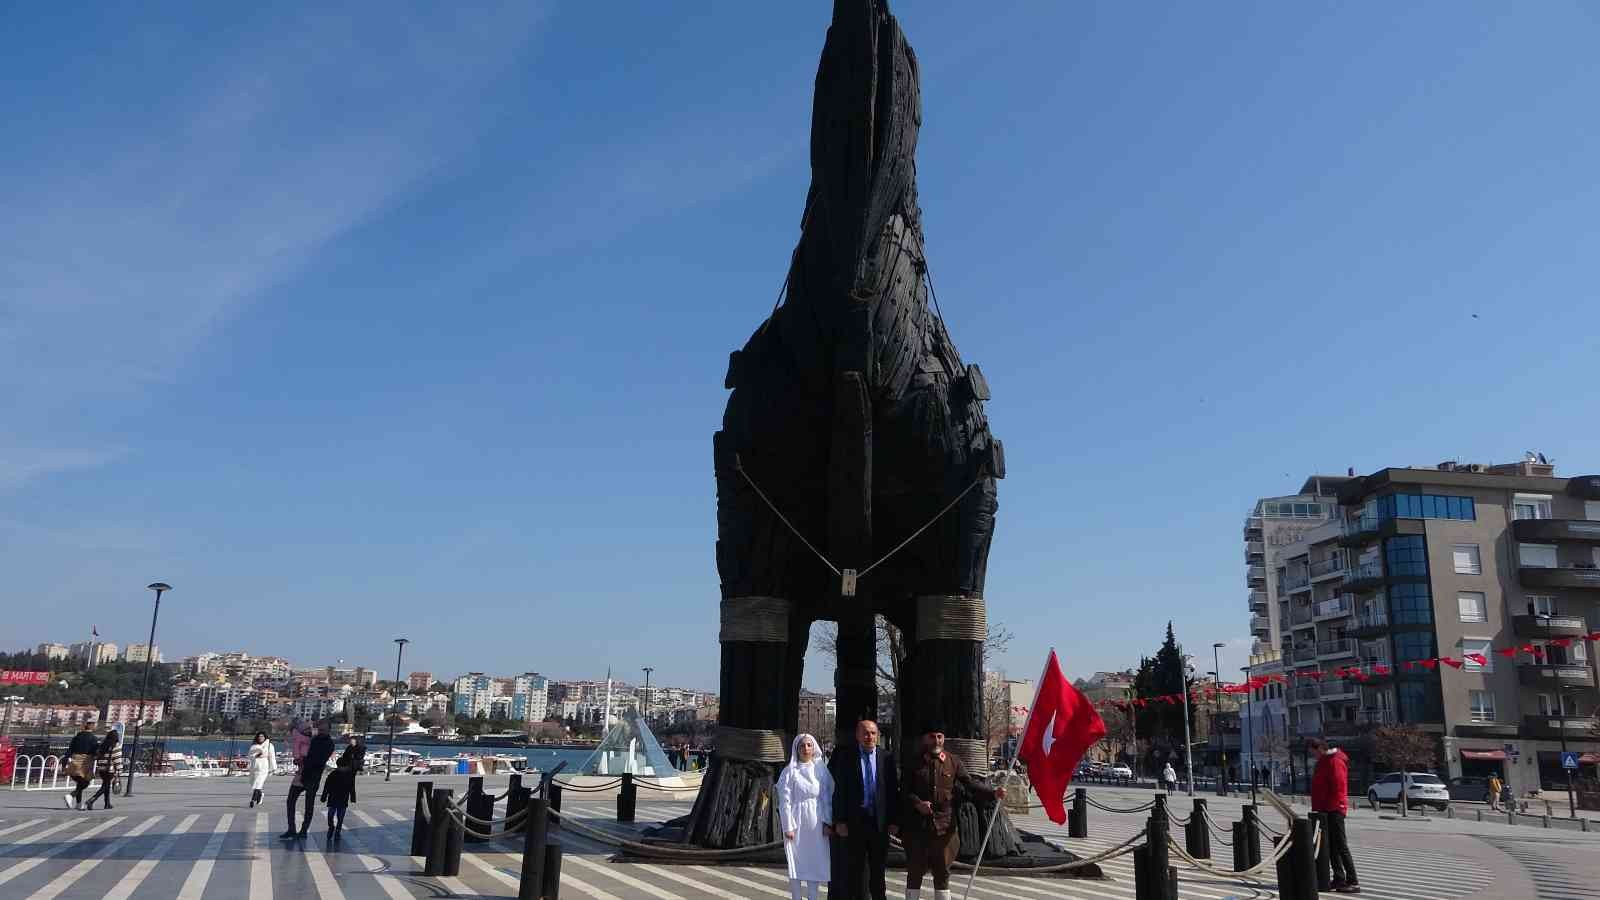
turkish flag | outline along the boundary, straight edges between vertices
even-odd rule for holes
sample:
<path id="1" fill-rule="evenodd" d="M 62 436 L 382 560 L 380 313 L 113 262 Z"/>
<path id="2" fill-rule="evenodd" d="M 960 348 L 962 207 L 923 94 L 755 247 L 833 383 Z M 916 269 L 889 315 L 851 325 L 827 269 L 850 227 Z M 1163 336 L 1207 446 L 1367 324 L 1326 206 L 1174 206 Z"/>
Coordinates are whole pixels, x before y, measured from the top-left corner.
<path id="1" fill-rule="evenodd" d="M 1047 815 L 1057 826 L 1066 822 L 1064 795 L 1075 769 L 1088 748 L 1105 736 L 1106 726 L 1089 701 L 1068 682 L 1061 670 L 1053 649 L 1047 658 L 1018 750 L 1018 758 L 1026 764 L 1031 785 Z"/>

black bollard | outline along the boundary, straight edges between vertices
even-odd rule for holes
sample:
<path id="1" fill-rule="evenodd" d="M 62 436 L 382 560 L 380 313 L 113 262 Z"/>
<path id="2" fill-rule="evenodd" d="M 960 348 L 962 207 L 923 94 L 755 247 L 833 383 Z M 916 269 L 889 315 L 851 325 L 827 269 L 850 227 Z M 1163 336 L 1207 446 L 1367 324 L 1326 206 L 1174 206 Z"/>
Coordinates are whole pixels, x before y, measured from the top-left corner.
<path id="1" fill-rule="evenodd" d="M 546 792 L 549 809 L 557 813 L 561 812 L 562 787 L 551 779 L 546 782 Z M 554 829 L 559 828 L 560 824 L 559 818 L 551 819 L 550 828 Z"/>
<path id="2" fill-rule="evenodd" d="M 1202 798 L 1194 798 L 1192 814 L 1186 827 L 1186 851 L 1196 859 L 1209 859 L 1211 854 L 1210 847 L 1210 834 L 1206 821 L 1206 800 Z"/>
<path id="3" fill-rule="evenodd" d="M 1134 862 L 1135 888 L 1135 900 L 1159 900 L 1153 892 L 1149 874 L 1150 866 L 1151 848 L 1148 842 L 1135 848 L 1133 852 Z"/>
<path id="4" fill-rule="evenodd" d="M 1086 788 L 1077 788 L 1074 793 L 1073 802 L 1069 815 L 1068 825 L 1070 838 L 1086 839 L 1088 835 L 1088 811 L 1086 793 Z"/>
<path id="5" fill-rule="evenodd" d="M 1304 900 L 1299 895 L 1299 886 L 1294 871 L 1294 864 L 1290 852 L 1280 857 L 1275 865 L 1279 891 L 1279 900 Z M 1284 838 L 1272 839 L 1275 850 L 1283 841 L 1291 839 L 1287 834 Z"/>
<path id="6" fill-rule="evenodd" d="M 545 856 L 543 878 L 543 893 L 544 900 L 559 900 L 562 856 L 562 846 L 558 843 L 547 843 L 545 849 Z"/>
<path id="7" fill-rule="evenodd" d="M 634 782 L 634 776 L 630 773 L 626 773 L 621 776 L 622 782 L 621 788 L 617 798 L 617 822 L 622 823 L 631 823 L 635 821 L 636 796 L 637 787 Z"/>
<path id="8" fill-rule="evenodd" d="M 430 837 L 424 870 L 425 874 L 433 876 L 444 874 L 445 862 L 453 820 L 448 807 L 454 791 L 446 788 L 436 788 L 430 796 Z"/>
<path id="9" fill-rule="evenodd" d="M 1246 838 L 1247 830 L 1244 821 L 1231 822 L 1233 861 L 1234 872 L 1244 871 L 1250 868 Z"/>
<path id="10" fill-rule="evenodd" d="M 1153 798 L 1152 815 L 1157 815 L 1166 820 L 1169 815 L 1167 804 L 1168 795 L 1161 793 L 1156 793 Z"/>
<path id="11" fill-rule="evenodd" d="M 546 857 L 548 814 L 546 798 L 535 797 L 530 800 L 524 833 L 523 854 L 518 895 L 518 900 L 539 900 L 544 884 L 544 865 Z"/>
<path id="12" fill-rule="evenodd" d="M 1170 825 L 1165 806 L 1161 805 L 1155 808 L 1154 813 L 1148 821 L 1148 843 L 1150 847 L 1149 864 L 1150 879 L 1154 889 L 1152 896 L 1156 900 L 1167 900 L 1171 892 L 1171 874 L 1169 841 Z"/>
<path id="13" fill-rule="evenodd" d="M 463 845 L 464 825 L 452 815 L 448 820 L 450 826 L 446 836 L 445 851 L 443 855 L 442 875 L 453 877 L 460 874 Z"/>
<path id="14" fill-rule="evenodd" d="M 508 788 L 507 797 L 514 790 L 521 787 L 522 783 L 522 773 L 514 771 L 509 777 L 508 782 Z"/>
<path id="15" fill-rule="evenodd" d="M 1315 861 L 1316 869 L 1316 883 L 1319 891 L 1330 891 L 1332 886 L 1331 859 L 1327 834 L 1327 814 L 1312 812 L 1309 817 L 1321 830 L 1321 839 Z"/>
<path id="16" fill-rule="evenodd" d="M 484 779 L 480 776 L 469 778 L 469 785 L 464 805 L 468 815 L 486 822 L 492 820 L 494 803 L 492 796 L 485 793 L 483 786 Z M 493 827 L 469 820 L 464 829 L 463 841 L 473 843 L 486 842 Z"/>
<path id="17" fill-rule="evenodd" d="M 1295 884 L 1297 900 L 1317 900 L 1319 893 L 1316 858 L 1312 846 L 1314 825 L 1305 818 L 1297 816 L 1293 822 L 1292 829 L 1285 839 L 1292 839 L 1293 843 L 1286 856 L 1292 861 L 1291 872 Z"/>
<path id="18" fill-rule="evenodd" d="M 1247 858 L 1251 867 L 1261 864 L 1261 833 L 1258 807 L 1253 804 L 1248 804 L 1243 807 L 1246 827 L 1246 836 Z"/>
<path id="19" fill-rule="evenodd" d="M 431 830 L 428 823 L 427 815 L 433 783 L 425 781 L 417 784 L 414 813 L 413 828 L 411 839 L 410 855 L 414 857 L 427 856 L 430 844 Z"/>
<path id="20" fill-rule="evenodd" d="M 513 818 L 527 808 L 532 796 L 532 789 L 518 785 L 510 791 L 507 797 L 507 815 L 508 823 L 505 830 L 508 833 L 521 833 L 525 826 L 525 819 L 519 820 Z"/>

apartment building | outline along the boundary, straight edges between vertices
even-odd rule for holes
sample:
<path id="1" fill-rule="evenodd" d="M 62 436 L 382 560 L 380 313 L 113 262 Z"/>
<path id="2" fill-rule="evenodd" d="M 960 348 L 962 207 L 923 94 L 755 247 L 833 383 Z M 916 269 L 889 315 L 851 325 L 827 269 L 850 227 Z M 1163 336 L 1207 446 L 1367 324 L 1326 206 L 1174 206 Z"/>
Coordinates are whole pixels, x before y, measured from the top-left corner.
<path id="1" fill-rule="evenodd" d="M 407 677 L 406 682 L 409 689 L 415 692 L 425 692 L 429 690 L 434 682 L 434 678 L 432 672 L 411 672 Z"/>
<path id="2" fill-rule="evenodd" d="M 1600 628 L 1600 477 L 1563 478 L 1538 456 L 1503 465 L 1445 463 L 1426 468 L 1388 468 L 1345 483 L 1338 492 L 1339 518 L 1304 531 L 1277 553 L 1270 575 L 1277 646 L 1285 672 L 1361 667 L 1366 680 L 1295 678 L 1288 683 L 1289 727 L 1297 738 L 1319 733 L 1345 746 L 1359 762 L 1368 757 L 1362 736 L 1373 727 L 1395 721 L 1414 724 L 1440 735 L 1444 767 L 1450 776 L 1501 773 L 1519 790 L 1565 783 L 1559 760 L 1562 738 L 1586 760 L 1600 759 L 1600 747 L 1591 730 L 1600 697 L 1587 635 Z M 1407 666 L 1436 656 L 1463 660 L 1461 668 Z M 1508 658 L 1497 649 L 1539 647 L 1539 656 L 1520 652 Z"/>
<path id="3" fill-rule="evenodd" d="M 108 724 L 120 723 L 132 723 L 139 719 L 139 714 L 142 704 L 143 712 L 143 722 L 148 725 L 161 722 L 164 717 L 164 701 L 149 699 L 142 701 L 135 699 L 115 699 L 108 701 L 103 716 L 103 721 Z"/>
<path id="4" fill-rule="evenodd" d="M 118 656 L 118 645 L 110 642 L 94 641 L 85 641 L 72 644 L 69 649 L 71 658 L 82 662 L 86 668 L 93 668 L 99 665 L 116 661 Z"/>
<path id="5" fill-rule="evenodd" d="M 1300 540 L 1307 531 L 1333 519 L 1337 509 L 1337 492 L 1351 478 L 1334 476 L 1312 476 L 1306 480 L 1298 494 L 1285 496 L 1260 498 L 1254 505 L 1244 524 L 1244 545 L 1251 633 L 1257 640 L 1256 653 L 1277 648 L 1284 630 L 1278 616 L 1279 606 L 1278 585 L 1271 575 L 1280 564 L 1281 551 Z"/>
<path id="6" fill-rule="evenodd" d="M 46 642 L 38 644 L 34 653 L 45 657 L 49 660 L 63 660 L 68 659 L 71 651 L 67 645 L 51 642 Z"/>
<path id="7" fill-rule="evenodd" d="M 122 657 L 123 661 L 133 663 L 142 663 L 148 661 L 155 663 L 162 663 L 162 657 L 159 647 L 152 647 L 143 643 L 131 643 L 123 650 Z"/>

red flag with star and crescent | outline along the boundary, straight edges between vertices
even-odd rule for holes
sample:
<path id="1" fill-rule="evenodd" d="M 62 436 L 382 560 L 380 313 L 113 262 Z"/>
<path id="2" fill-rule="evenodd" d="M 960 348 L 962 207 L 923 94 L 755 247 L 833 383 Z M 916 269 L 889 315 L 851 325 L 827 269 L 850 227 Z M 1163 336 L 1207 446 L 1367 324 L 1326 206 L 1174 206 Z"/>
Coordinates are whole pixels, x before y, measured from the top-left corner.
<path id="1" fill-rule="evenodd" d="M 1018 759 L 1027 765 L 1030 783 L 1046 813 L 1058 826 L 1066 821 L 1064 797 L 1072 776 L 1087 749 L 1106 735 L 1106 726 L 1091 702 L 1072 686 L 1061 671 L 1055 651 L 1050 650 L 1024 729 L 1018 752 Z"/>

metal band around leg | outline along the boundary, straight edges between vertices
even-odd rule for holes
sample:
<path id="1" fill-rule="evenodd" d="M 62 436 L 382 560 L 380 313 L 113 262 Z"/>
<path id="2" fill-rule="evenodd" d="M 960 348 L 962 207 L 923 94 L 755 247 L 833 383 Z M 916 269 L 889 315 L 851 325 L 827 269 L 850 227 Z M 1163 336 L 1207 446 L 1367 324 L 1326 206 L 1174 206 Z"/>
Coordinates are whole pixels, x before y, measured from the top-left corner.
<path id="1" fill-rule="evenodd" d="M 969 597 L 958 595 L 930 595 L 917 597 L 917 640 L 961 640 L 984 641 L 987 637 L 986 607 L 983 597 Z"/>
<path id="2" fill-rule="evenodd" d="M 714 748 L 717 753 L 728 758 L 773 763 L 785 763 L 787 756 L 784 733 L 776 730 L 739 728 L 730 726 L 719 726 L 714 737 Z"/>
<path id="3" fill-rule="evenodd" d="M 723 599 L 720 605 L 721 624 L 719 638 L 720 642 L 744 642 L 787 643 L 789 639 L 789 616 L 791 607 L 788 600 L 780 597 L 748 596 Z"/>

